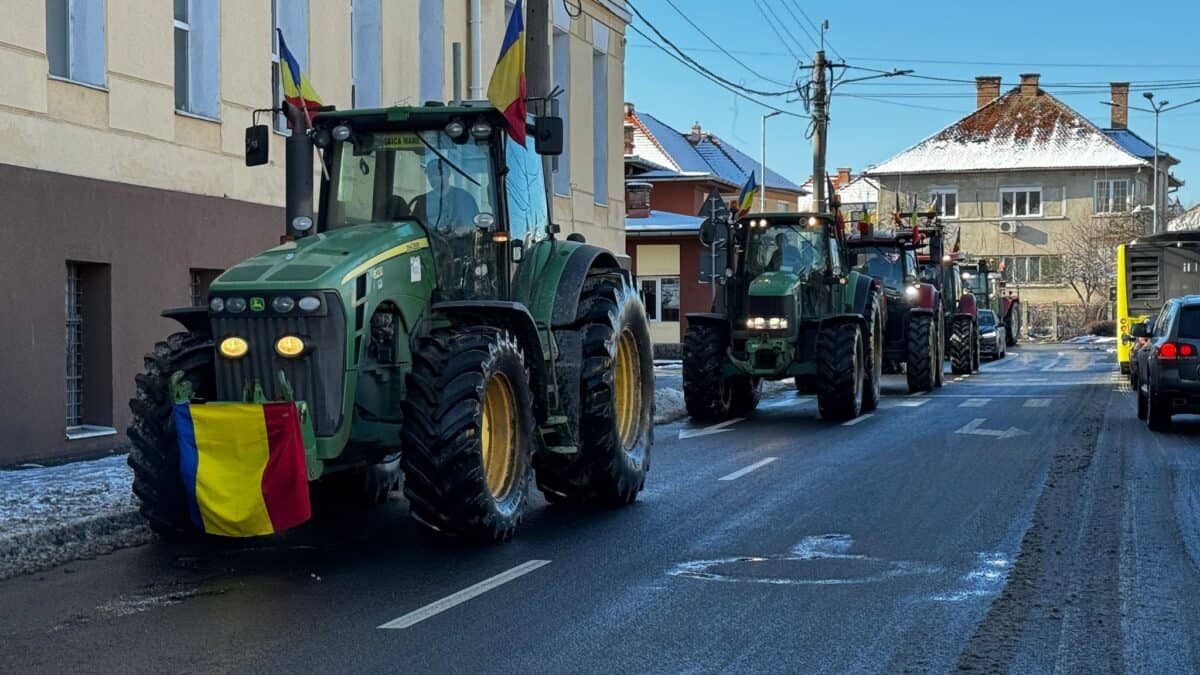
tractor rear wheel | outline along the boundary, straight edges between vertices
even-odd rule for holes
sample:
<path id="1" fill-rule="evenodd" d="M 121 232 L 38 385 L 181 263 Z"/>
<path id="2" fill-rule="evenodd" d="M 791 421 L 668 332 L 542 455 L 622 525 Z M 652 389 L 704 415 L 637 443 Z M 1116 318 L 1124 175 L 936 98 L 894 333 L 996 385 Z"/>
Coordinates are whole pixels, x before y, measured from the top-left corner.
<path id="1" fill-rule="evenodd" d="M 864 342 L 859 324 L 852 322 L 840 322 L 821 327 L 817 342 L 818 410 L 823 419 L 841 420 L 855 418 L 862 412 L 864 393 Z"/>
<path id="2" fill-rule="evenodd" d="M 972 364 L 972 372 L 980 371 L 981 366 L 981 337 L 977 321 L 972 321 L 972 338 L 971 342 Z"/>
<path id="3" fill-rule="evenodd" d="M 936 355 L 935 370 L 935 387 L 940 389 L 944 384 L 944 375 L 946 355 L 945 326 L 943 313 L 937 312 L 935 328 L 936 333 L 935 342 Z"/>
<path id="4" fill-rule="evenodd" d="M 401 463 L 404 474 L 404 492 L 410 504 L 410 513 L 417 521 L 442 533 L 499 542 L 509 539 L 520 521 L 529 490 L 531 470 L 530 453 L 533 442 L 532 398 L 523 353 L 514 337 L 506 331 L 486 326 L 464 326 L 438 331 L 420 340 L 414 354 L 404 411 Z"/>
<path id="5" fill-rule="evenodd" d="M 936 341 L 934 316 L 927 314 L 912 314 L 909 321 L 906 344 L 907 382 L 910 393 L 932 391 L 936 385 L 936 371 L 941 368 Z"/>
<path id="6" fill-rule="evenodd" d="M 725 358 L 726 340 L 724 333 L 713 326 L 690 320 L 684 339 L 684 355 L 682 367 L 682 381 L 686 408 L 690 417 L 704 421 L 721 421 L 732 417 L 733 395 L 732 382 L 725 378 L 722 371 Z"/>
<path id="7" fill-rule="evenodd" d="M 951 331 L 949 337 L 949 357 L 953 374 L 971 374 L 974 360 L 974 351 L 971 345 L 974 334 L 973 323 L 968 316 L 955 316 L 951 322 Z"/>
<path id="8" fill-rule="evenodd" d="M 874 411 L 878 406 L 881 396 L 882 367 L 883 363 L 883 330 L 884 326 L 883 309 L 878 291 L 874 287 L 869 291 L 864 318 L 867 325 L 863 335 L 864 367 L 864 378 L 862 412 Z"/>
<path id="9" fill-rule="evenodd" d="M 731 395 L 731 415 L 736 416 L 747 416 L 755 410 L 760 402 L 762 390 L 762 379 L 757 377 L 745 376 L 730 377 Z"/>
<path id="10" fill-rule="evenodd" d="M 596 504 L 617 505 L 633 503 L 644 486 L 653 438 L 653 405 L 654 383 L 652 348 L 645 309 L 635 293 L 605 279 L 590 283 L 584 290 L 579 309 L 582 367 L 580 373 L 579 451 L 572 455 L 542 453 L 535 460 L 537 484 L 549 501 L 586 505 Z"/>
<path id="11" fill-rule="evenodd" d="M 213 342 L 209 336 L 182 332 L 170 335 L 166 341 L 158 342 L 144 360 L 145 371 L 136 376 L 135 397 L 129 401 L 133 419 L 126 433 L 133 446 L 127 461 L 133 472 L 133 491 L 140 501 L 140 511 L 152 530 L 162 537 L 176 539 L 199 535 L 200 531 L 190 518 L 179 466 L 180 454 L 175 428 L 171 376 L 180 371 L 197 398 L 211 399 L 216 394 Z"/>

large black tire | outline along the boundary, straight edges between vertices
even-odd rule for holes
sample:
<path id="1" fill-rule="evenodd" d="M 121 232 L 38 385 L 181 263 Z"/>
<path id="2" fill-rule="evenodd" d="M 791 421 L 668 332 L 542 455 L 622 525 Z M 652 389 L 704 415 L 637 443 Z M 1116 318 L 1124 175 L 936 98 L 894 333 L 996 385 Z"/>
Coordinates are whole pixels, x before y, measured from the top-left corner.
<path id="1" fill-rule="evenodd" d="M 632 503 L 644 486 L 653 440 L 653 411 L 654 380 L 652 346 L 644 306 L 636 294 L 605 279 L 587 284 L 580 301 L 579 314 L 582 355 L 578 452 L 572 455 L 542 453 L 535 457 L 535 472 L 538 486 L 550 502 L 564 502 L 576 505 L 620 505 Z M 626 405 L 624 415 L 618 413 L 619 405 Z"/>
<path id="2" fill-rule="evenodd" d="M 1148 398 L 1139 386 L 1133 389 L 1136 391 L 1137 401 L 1136 413 L 1139 420 L 1147 420 L 1149 409 L 1148 402 Z"/>
<path id="3" fill-rule="evenodd" d="M 839 322 L 822 326 L 817 340 L 818 408 L 822 419 L 843 420 L 855 418 L 862 412 L 864 381 L 864 348 L 860 324 L 853 322 Z"/>
<path id="4" fill-rule="evenodd" d="M 1017 345 L 1019 337 L 1020 327 L 1020 305 L 1015 303 L 1010 307 L 1010 312 L 1005 323 L 1006 335 L 1005 333 L 1006 346 L 1011 347 Z"/>
<path id="5" fill-rule="evenodd" d="M 973 323 L 968 316 L 957 316 L 952 319 L 949 340 L 949 356 L 952 372 L 959 375 L 972 373 L 975 356 L 975 351 L 972 347 L 974 333 Z"/>
<path id="6" fill-rule="evenodd" d="M 724 421 L 733 415 L 733 388 L 722 372 L 727 344 L 726 333 L 714 326 L 696 321 L 689 321 L 683 347 L 682 381 L 686 409 L 691 418 L 702 421 Z"/>
<path id="7" fill-rule="evenodd" d="M 972 372 L 976 372 L 980 370 L 981 366 L 981 336 L 977 321 L 972 320 L 972 339 L 971 343 L 972 355 Z"/>
<path id="8" fill-rule="evenodd" d="M 188 333 L 174 333 L 163 342 L 158 342 L 144 360 L 144 372 L 135 377 L 135 397 L 129 401 L 133 419 L 126 433 L 133 447 L 127 461 L 133 472 L 132 488 L 140 503 L 139 510 L 153 531 L 166 538 L 176 539 L 199 536 L 203 533 L 190 519 L 179 467 L 180 456 L 175 427 L 170 379 L 173 373 L 180 371 L 192 387 L 194 396 L 210 400 L 215 394 L 215 374 L 213 341 L 207 336 Z"/>
<path id="9" fill-rule="evenodd" d="M 937 339 L 934 316 L 930 314 L 911 314 L 909 320 L 906 345 L 906 368 L 908 389 L 910 393 L 931 391 L 935 388 L 937 380 L 936 372 L 941 369 Z"/>
<path id="10" fill-rule="evenodd" d="M 944 315 L 939 311 L 936 316 L 937 316 L 935 329 L 936 331 L 935 343 L 937 351 L 937 355 L 935 373 L 935 387 L 939 388 L 944 385 L 944 375 L 946 356 L 946 345 Z"/>
<path id="11" fill-rule="evenodd" d="M 872 287 L 868 294 L 864 312 L 866 327 L 863 335 L 864 343 L 864 376 L 862 412 L 870 412 L 876 410 L 881 398 L 884 328 L 883 308 L 878 290 Z"/>
<path id="12" fill-rule="evenodd" d="M 730 379 L 731 395 L 731 412 L 733 416 L 741 417 L 750 415 L 757 407 L 761 399 L 762 385 L 762 378 L 747 376 L 737 376 Z"/>
<path id="13" fill-rule="evenodd" d="M 1146 418 L 1148 428 L 1152 431 L 1159 432 L 1170 430 L 1172 415 L 1170 409 L 1164 402 L 1163 397 L 1155 394 L 1151 388 L 1147 387 L 1149 391 L 1146 402 L 1147 403 Z"/>
<path id="14" fill-rule="evenodd" d="M 404 493 L 410 504 L 410 513 L 417 521 L 443 534 L 497 542 L 509 539 L 520 521 L 529 491 L 534 428 L 530 387 L 522 351 L 513 336 L 506 331 L 486 326 L 466 326 L 436 331 L 417 342 L 404 405 L 401 464 L 404 474 Z M 510 476 L 499 494 L 492 492 L 484 464 L 483 430 L 490 386 L 495 378 L 507 389 L 512 404 L 491 403 L 509 413 L 507 423 L 500 419 L 487 422 L 513 435 L 511 453 L 504 474 Z"/>

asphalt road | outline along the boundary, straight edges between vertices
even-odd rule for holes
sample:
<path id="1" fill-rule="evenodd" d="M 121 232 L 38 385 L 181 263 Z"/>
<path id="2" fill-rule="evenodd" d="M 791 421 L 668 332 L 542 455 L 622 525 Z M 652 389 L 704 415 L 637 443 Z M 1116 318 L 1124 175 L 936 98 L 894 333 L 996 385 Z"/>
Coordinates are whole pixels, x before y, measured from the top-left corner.
<path id="1" fill-rule="evenodd" d="M 1200 669 L 1200 418 L 1178 420 L 1174 432 L 1152 436 L 1139 421 L 1108 354 L 1024 345 L 1009 356 L 928 396 L 906 396 L 901 378 L 889 377 L 880 411 L 846 426 L 820 421 L 813 399 L 786 394 L 767 400 L 753 418 L 714 429 L 680 423 L 659 427 L 651 475 L 641 501 L 626 509 L 578 512 L 535 503 L 515 541 L 494 548 L 448 543 L 425 535 L 405 517 L 403 501 L 368 512 L 327 513 L 310 525 L 272 540 L 204 548 L 150 545 L 0 583 L 0 672 L 120 671 L 525 672 L 883 672 L 972 670 L 1030 672 L 1184 672 Z"/>

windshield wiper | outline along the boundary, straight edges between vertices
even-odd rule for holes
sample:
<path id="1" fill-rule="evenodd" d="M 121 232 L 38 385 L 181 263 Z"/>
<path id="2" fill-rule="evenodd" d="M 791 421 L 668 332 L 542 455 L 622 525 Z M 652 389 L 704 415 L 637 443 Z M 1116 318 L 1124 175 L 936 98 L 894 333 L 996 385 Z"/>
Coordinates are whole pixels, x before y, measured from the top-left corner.
<path id="1" fill-rule="evenodd" d="M 449 165 L 452 169 L 478 187 L 482 185 L 473 177 L 468 174 L 455 164 L 447 157 L 427 141 L 424 138 L 419 132 L 416 137 L 432 152 L 442 161 Z"/>

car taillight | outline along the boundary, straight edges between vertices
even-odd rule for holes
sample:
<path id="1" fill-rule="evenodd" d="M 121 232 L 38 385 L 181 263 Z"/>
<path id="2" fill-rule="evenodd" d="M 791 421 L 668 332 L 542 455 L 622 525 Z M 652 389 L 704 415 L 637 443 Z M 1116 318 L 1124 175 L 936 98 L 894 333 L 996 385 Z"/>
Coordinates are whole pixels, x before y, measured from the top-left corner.
<path id="1" fill-rule="evenodd" d="M 1166 342 L 1159 347 L 1158 352 L 1158 356 L 1163 359 L 1174 359 L 1180 357 L 1193 357 L 1198 354 L 1194 346 L 1188 343 L 1178 343 Z"/>

